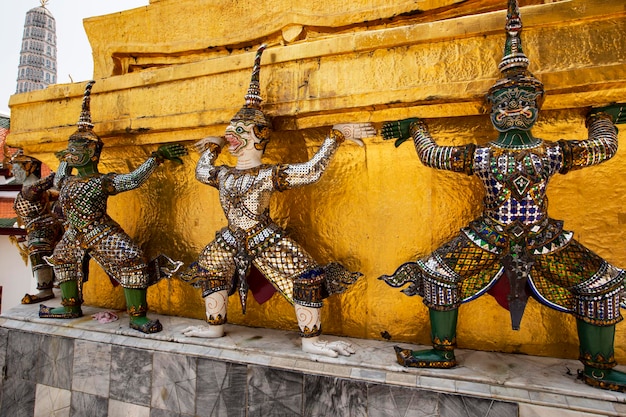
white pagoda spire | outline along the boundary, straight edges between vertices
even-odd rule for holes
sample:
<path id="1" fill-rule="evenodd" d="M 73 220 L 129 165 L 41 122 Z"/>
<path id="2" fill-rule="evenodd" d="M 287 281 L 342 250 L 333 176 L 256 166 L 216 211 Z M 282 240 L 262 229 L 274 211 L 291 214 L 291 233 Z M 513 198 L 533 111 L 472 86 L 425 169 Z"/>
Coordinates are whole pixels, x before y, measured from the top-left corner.
<path id="1" fill-rule="evenodd" d="M 46 7 L 48 0 L 40 0 L 41 6 L 29 10 L 26 14 L 18 72 L 16 93 L 26 92 L 41 89 L 57 82 L 57 57 L 56 34 L 56 21 Z"/>

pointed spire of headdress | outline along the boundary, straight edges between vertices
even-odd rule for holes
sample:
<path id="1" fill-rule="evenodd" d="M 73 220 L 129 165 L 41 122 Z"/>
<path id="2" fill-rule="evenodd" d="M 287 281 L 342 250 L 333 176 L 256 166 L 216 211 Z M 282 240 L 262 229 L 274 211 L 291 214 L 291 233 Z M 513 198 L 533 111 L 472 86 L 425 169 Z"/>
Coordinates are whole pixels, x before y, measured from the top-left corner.
<path id="1" fill-rule="evenodd" d="M 267 44 L 262 44 L 257 50 L 256 54 L 250 83 L 247 94 L 245 96 L 245 107 L 251 108 L 260 109 L 260 105 L 263 99 L 260 96 L 260 84 L 259 80 L 260 70 L 261 58 L 263 51 L 267 48 Z"/>
<path id="2" fill-rule="evenodd" d="M 257 50 L 255 57 L 250 84 L 246 95 L 245 96 L 245 104 L 232 119 L 231 122 L 242 121 L 251 121 L 260 126 L 269 126 L 269 121 L 261 110 L 261 105 L 262 99 L 260 95 L 260 84 L 259 79 L 262 53 L 267 48 L 267 44 L 262 44 Z"/>
<path id="3" fill-rule="evenodd" d="M 89 81 L 85 89 L 82 102 L 82 107 L 81 111 L 77 125 L 79 131 L 83 131 L 92 130 L 94 126 L 91 119 L 90 106 L 90 97 L 92 86 L 96 83 L 92 80 L 93 81 Z"/>
<path id="4" fill-rule="evenodd" d="M 521 68 L 526 69 L 529 64 L 529 60 L 524 53 L 522 49 L 521 33 L 522 29 L 522 23 L 518 4 L 518 0 L 508 0 L 508 4 L 507 19 L 505 27 L 506 35 L 506 39 L 503 58 L 498 67 L 503 73 L 512 68 Z"/>
<path id="5" fill-rule="evenodd" d="M 90 98 L 92 86 L 96 82 L 92 80 L 87 83 L 84 93 L 82 103 L 81 111 L 77 125 L 78 128 L 76 132 L 70 136 L 69 140 L 78 139 L 85 139 L 99 141 L 100 143 L 101 139 L 93 131 L 94 124 L 92 122 L 90 108 Z"/>

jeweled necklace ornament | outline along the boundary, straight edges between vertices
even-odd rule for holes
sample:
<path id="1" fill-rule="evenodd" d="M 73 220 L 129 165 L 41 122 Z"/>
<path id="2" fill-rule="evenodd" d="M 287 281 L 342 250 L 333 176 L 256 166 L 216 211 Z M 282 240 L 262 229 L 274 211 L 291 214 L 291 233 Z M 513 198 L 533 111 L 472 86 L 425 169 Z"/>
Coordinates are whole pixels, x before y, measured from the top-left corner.
<path id="1" fill-rule="evenodd" d="M 562 222 L 548 217 L 547 185 L 552 176 L 598 164 L 612 157 L 617 151 L 617 131 L 612 123 L 625 123 L 622 104 L 592 110 L 587 117 L 588 136 L 587 140 L 550 142 L 536 138 L 531 134 L 543 97 L 543 85 L 527 69 L 529 61 L 522 49 L 521 34 L 522 24 L 517 1 L 509 0 L 508 6 L 504 55 L 499 67 L 502 76 L 489 91 L 487 99 L 491 104 L 491 121 L 498 134 L 498 139 L 485 145 L 441 146 L 436 144 L 422 119 L 409 119 L 383 124 L 384 139 L 397 138 L 396 145 L 412 137 L 419 159 L 429 167 L 476 175 L 483 184 L 485 191 L 482 215 L 468 224 L 458 236 L 426 257 L 400 266 L 393 275 L 380 277 L 393 288 L 410 284 L 403 292 L 409 295 L 420 295 L 429 309 L 434 350 L 417 351 L 396 348 L 398 360 L 403 366 L 422 367 L 455 367 L 456 324 L 459 306 L 488 292 L 510 311 L 512 329 L 519 330 L 527 298 L 531 295 L 548 307 L 574 315 L 577 319 L 581 358 L 585 368 L 581 375 L 587 384 L 626 392 L 626 375 L 614 370 L 613 343 L 615 324 L 622 319 L 619 306 L 624 287 L 624 271 L 608 263 L 573 239 L 573 233 L 562 229 Z"/>
<path id="2" fill-rule="evenodd" d="M 341 342 L 329 343 L 319 340 L 321 329 L 320 309 L 325 298 L 334 293 L 341 293 L 359 277 L 360 273 L 353 273 L 337 263 L 321 266 L 293 239 L 271 219 L 269 210 L 271 194 L 310 184 L 319 180 L 339 146 L 346 138 L 357 141 L 361 137 L 374 134 L 375 130 L 368 124 L 354 124 L 336 125 L 311 160 L 299 164 L 266 165 L 260 161 L 270 137 L 270 122 L 260 108 L 261 102 L 259 80 L 261 57 L 266 48 L 263 44 L 256 53 L 251 79 L 244 105 L 233 118 L 226 129 L 224 138 L 210 137 L 196 144 L 202 154 L 196 168 L 196 177 L 200 182 L 218 188 L 221 205 L 229 225 L 216 233 L 216 239 L 206 246 L 195 263 L 182 275 L 182 279 L 201 289 L 205 301 L 207 326 L 192 326 L 184 331 L 186 336 L 209 337 L 223 336 L 229 295 L 238 292 L 245 313 L 249 288 L 259 303 L 266 301 L 277 290 L 294 306 L 302 338 L 302 349 L 307 352 L 329 356 L 348 355 L 355 352 L 348 344 Z M 232 154 L 238 158 L 236 167 L 214 164 L 225 142 Z"/>
<path id="3" fill-rule="evenodd" d="M 67 149 L 56 154 L 61 161 L 55 181 L 59 188 L 59 203 L 63 212 L 65 232 L 51 255 L 45 259 L 54 269 L 62 294 L 62 308 L 52 308 L 40 305 L 40 317 L 65 319 L 82 317 L 82 286 L 88 277 L 88 262 L 91 257 L 104 269 L 108 276 L 124 288 L 130 328 L 146 333 L 154 333 L 162 330 L 161 322 L 147 318 L 146 288 L 173 273 L 182 265 L 161 254 L 148 263 L 142 250 L 107 213 L 107 201 L 109 196 L 135 189 L 142 185 L 165 159 L 181 162 L 180 157 L 187 153 L 183 146 L 176 144 L 162 145 L 152 156 L 134 171 L 127 174 L 99 173 L 98 164 L 103 142 L 93 131 L 90 108 L 91 92 L 94 80 L 86 85 L 77 131 L 69 137 Z M 71 175 L 73 168 L 77 171 L 76 175 Z"/>

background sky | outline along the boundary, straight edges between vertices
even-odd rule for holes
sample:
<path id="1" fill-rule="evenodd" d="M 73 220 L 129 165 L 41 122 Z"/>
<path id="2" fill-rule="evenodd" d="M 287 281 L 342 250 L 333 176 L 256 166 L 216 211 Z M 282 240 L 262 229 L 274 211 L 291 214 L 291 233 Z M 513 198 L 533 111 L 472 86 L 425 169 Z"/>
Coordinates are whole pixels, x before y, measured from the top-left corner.
<path id="1" fill-rule="evenodd" d="M 83 19 L 89 17 L 103 15 L 149 5 L 149 0 L 50 0 L 46 6 L 56 20 L 57 47 L 57 82 L 61 84 L 70 83 L 70 75 L 74 82 L 79 82 L 91 79 L 93 74 L 93 65 L 91 48 L 83 26 Z M 0 37 L 3 49 L 0 61 L 0 113 L 10 115 L 10 110 L 8 104 L 10 96 L 15 93 L 20 53 L 26 12 L 31 9 L 41 5 L 40 0 L 0 0 L 2 14 L 0 22 Z"/>

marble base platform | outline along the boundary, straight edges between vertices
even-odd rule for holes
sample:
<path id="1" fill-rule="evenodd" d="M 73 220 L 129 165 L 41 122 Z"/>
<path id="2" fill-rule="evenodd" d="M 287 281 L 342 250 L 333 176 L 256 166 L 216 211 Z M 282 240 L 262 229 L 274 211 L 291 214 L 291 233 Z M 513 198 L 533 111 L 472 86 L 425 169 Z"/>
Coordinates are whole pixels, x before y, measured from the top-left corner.
<path id="1" fill-rule="evenodd" d="M 330 340 L 348 340 L 358 352 L 350 357 L 330 358 L 302 353 L 297 332 L 227 325 L 225 338 L 201 339 L 183 336 L 182 330 L 191 325 L 204 324 L 200 320 L 151 314 L 163 323 L 164 329 L 160 334 L 146 335 L 130 329 L 126 312 L 119 312 L 119 321 L 101 325 L 90 316 L 104 310 L 87 306 L 83 308 L 84 317 L 71 320 L 39 319 L 37 306 L 17 306 L 0 316 L 0 364 L 2 368 L 0 416 L 24 417 L 102 417 L 278 416 L 461 417 L 527 417 L 626 416 L 626 395 L 588 387 L 577 379 L 579 361 L 464 350 L 456 351 L 460 366 L 449 370 L 408 369 L 397 364 L 391 342 L 325 336 Z M 414 350 L 420 346 L 401 344 Z"/>

